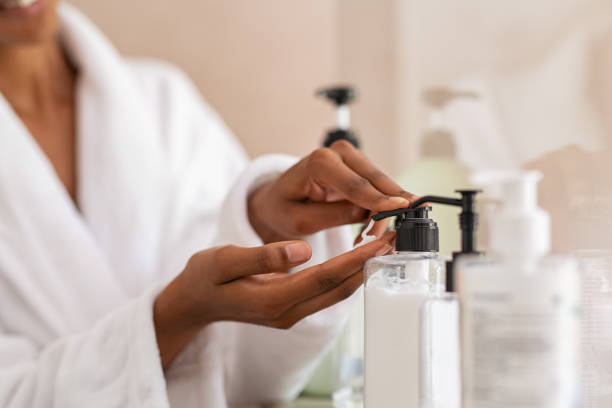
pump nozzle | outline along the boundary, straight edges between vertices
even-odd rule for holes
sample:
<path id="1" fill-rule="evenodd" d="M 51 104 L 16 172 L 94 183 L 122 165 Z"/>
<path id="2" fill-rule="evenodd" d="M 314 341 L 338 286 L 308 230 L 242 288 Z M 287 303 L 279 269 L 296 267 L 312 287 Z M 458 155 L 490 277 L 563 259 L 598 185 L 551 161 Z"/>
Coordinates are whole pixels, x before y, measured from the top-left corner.
<path id="1" fill-rule="evenodd" d="M 316 93 L 317 96 L 324 97 L 331 101 L 335 103 L 336 106 L 345 105 L 349 104 L 355 99 L 357 94 L 355 88 L 350 86 L 336 86 L 338 87 L 325 88 L 318 90 Z"/>
<path id="2" fill-rule="evenodd" d="M 475 211 L 475 196 L 481 190 L 456 190 L 461 194 L 461 198 L 457 198 L 436 196 L 424 196 L 414 202 L 410 207 L 383 212 L 376 214 L 372 217 L 375 221 L 394 216 L 399 216 L 409 211 L 411 211 L 427 203 L 434 203 L 447 205 L 461 207 L 462 211 L 460 215 L 460 226 L 462 233 L 462 253 L 472 253 L 476 251 L 475 232 L 478 221 L 478 217 Z"/>
<path id="3" fill-rule="evenodd" d="M 355 147 L 359 147 L 359 141 L 354 131 L 350 130 L 350 111 L 348 105 L 356 99 L 357 93 L 354 87 L 348 86 L 338 86 L 336 87 L 324 88 L 317 91 L 315 96 L 324 97 L 333 102 L 336 106 L 336 114 L 337 128 L 328 132 L 327 137 L 323 145 L 328 147 L 334 142 L 338 140 L 346 140 L 353 144 Z"/>
<path id="4" fill-rule="evenodd" d="M 504 208 L 513 208 L 522 211 L 531 211 L 538 208 L 537 197 L 537 191 L 538 183 L 542 177 L 538 171 L 518 173 L 501 181 L 503 204 Z"/>
<path id="5" fill-rule="evenodd" d="M 542 176 L 539 172 L 531 171 L 527 172 L 518 171 L 516 172 L 506 173 L 495 179 L 500 187 L 501 210 L 491 214 L 491 219 L 489 224 L 490 246 L 493 251 L 502 254 L 512 254 L 523 257 L 536 257 L 546 254 L 550 249 L 550 220 L 547 213 L 537 206 L 537 185 Z"/>

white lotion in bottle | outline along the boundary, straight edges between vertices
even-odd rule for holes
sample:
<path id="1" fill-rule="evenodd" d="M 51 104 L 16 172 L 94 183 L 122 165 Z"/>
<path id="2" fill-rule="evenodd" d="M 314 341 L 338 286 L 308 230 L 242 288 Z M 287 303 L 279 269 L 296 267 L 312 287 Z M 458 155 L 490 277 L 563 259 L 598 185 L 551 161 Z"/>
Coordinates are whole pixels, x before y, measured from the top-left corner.
<path id="1" fill-rule="evenodd" d="M 460 306 L 462 377 L 462 399 L 464 408 L 572 408 L 580 405 L 580 363 L 579 359 L 580 341 L 580 284 L 575 262 L 569 258 L 546 256 L 550 249 L 550 223 L 548 215 L 537 206 L 537 185 L 540 175 L 534 171 L 512 175 L 502 181 L 502 209 L 490 218 L 490 256 L 484 259 L 460 258 L 456 265 L 456 283 Z"/>
<path id="2" fill-rule="evenodd" d="M 407 211 L 396 223 L 397 236 L 396 241 L 397 253 L 370 259 L 365 266 L 365 323 L 364 400 L 366 408 L 398 407 L 418 407 L 420 399 L 421 329 L 422 307 L 426 300 L 444 291 L 444 265 L 445 259 L 438 256 L 438 231 L 436 223 L 427 217 L 430 206 Z"/>

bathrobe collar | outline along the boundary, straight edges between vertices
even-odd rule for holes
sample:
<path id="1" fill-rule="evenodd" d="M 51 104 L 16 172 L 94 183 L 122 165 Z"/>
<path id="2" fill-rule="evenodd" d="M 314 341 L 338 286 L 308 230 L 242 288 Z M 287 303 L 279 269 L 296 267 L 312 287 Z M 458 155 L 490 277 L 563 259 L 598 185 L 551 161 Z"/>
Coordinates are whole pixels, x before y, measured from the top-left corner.
<path id="1" fill-rule="evenodd" d="M 49 161 L 4 97 L 0 97 L 0 210 L 5 216 L 0 226 L 0 239 L 5 245 L 9 262 L 28 255 L 40 259 L 26 270 L 32 276 L 13 276 L 11 269 L 3 271 L 19 292 L 31 296 L 28 300 L 41 318 L 50 334 L 61 334 L 84 328 L 93 320 L 142 290 L 155 273 L 168 181 L 162 170 L 164 158 L 158 131 L 151 122 L 151 112 L 135 78 L 114 48 L 86 18 L 67 4 L 60 4 L 61 42 L 79 73 L 76 98 L 78 151 L 77 158 L 79 210 L 75 207 Z M 19 291 L 21 285 L 28 286 L 27 290 Z"/>

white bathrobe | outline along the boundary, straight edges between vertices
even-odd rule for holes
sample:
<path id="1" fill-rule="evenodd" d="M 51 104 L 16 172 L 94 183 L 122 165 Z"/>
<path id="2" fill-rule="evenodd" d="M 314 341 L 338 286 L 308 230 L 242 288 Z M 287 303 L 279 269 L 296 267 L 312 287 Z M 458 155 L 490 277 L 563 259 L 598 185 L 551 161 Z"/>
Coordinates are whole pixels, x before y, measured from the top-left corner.
<path id="1" fill-rule="evenodd" d="M 51 165 L 4 98 L 0 98 L 0 406 L 5 408 L 28 407 L 200 407 L 221 408 L 227 405 L 294 398 L 308 378 L 318 357 L 339 331 L 349 306 L 346 302 L 309 317 L 287 331 L 230 322 L 211 324 L 190 344 L 165 374 L 162 370 L 152 322 L 152 303 L 164 284 L 181 271 L 190 255 L 204 248 L 229 243 L 246 246 L 262 244 L 247 220 L 246 195 L 259 184 L 289 167 L 296 159 L 284 156 L 266 156 L 249 164 L 243 151 L 215 113 L 200 98 L 195 88 L 176 68 L 155 61 L 123 59 L 92 24 L 66 4 L 60 5 L 61 41 L 79 71 L 77 94 L 78 171 L 78 209 L 74 206 Z M 306 238 L 312 246 L 316 264 L 351 247 L 347 229 L 334 229 Z"/>

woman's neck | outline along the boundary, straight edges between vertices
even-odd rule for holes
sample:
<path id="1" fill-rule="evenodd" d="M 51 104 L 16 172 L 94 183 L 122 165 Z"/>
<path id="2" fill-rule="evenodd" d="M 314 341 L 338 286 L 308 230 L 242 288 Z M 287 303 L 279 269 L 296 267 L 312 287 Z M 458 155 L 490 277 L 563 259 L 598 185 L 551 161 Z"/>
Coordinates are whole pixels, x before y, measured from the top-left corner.
<path id="1" fill-rule="evenodd" d="M 0 46 L 0 90 L 54 167 L 58 177 L 65 187 L 67 192 L 76 204 L 77 190 L 75 95 L 76 72 L 72 68 L 62 51 L 59 41 L 55 40 L 29 46 Z"/>
<path id="2" fill-rule="evenodd" d="M 72 99 L 75 73 L 64 54 L 58 41 L 55 39 L 32 45 L 8 45 L 0 46 L 0 91 L 11 104 L 16 111 L 25 113 L 42 112 L 49 112 L 58 103 L 64 103 Z"/>

